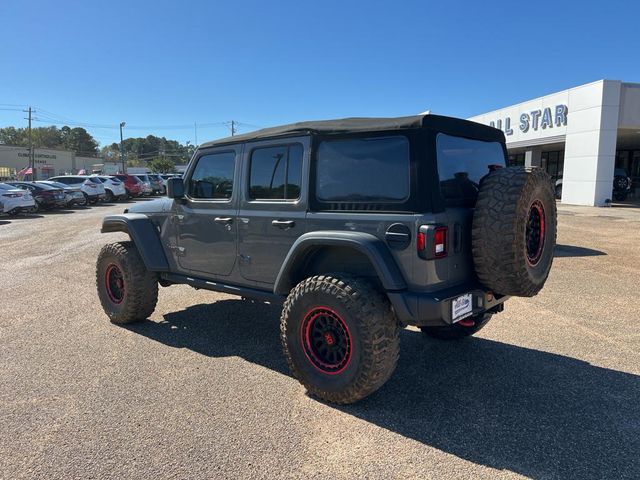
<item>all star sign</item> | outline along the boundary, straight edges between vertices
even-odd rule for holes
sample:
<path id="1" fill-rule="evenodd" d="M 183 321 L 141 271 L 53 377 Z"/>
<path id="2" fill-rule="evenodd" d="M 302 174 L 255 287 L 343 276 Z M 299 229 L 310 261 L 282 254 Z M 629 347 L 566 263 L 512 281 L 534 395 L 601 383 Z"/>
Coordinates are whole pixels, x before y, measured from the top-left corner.
<path id="1" fill-rule="evenodd" d="M 528 112 L 524 112 L 520 114 L 518 127 L 522 133 L 526 133 L 530 131 L 537 131 L 540 129 L 550 129 L 567 125 L 568 107 L 564 104 L 560 104 L 553 107 L 547 107 L 543 109 L 539 109 Z M 511 117 L 505 117 L 503 123 L 503 119 L 489 122 L 489 126 L 503 130 L 506 136 L 512 135 L 514 132 L 512 126 Z"/>

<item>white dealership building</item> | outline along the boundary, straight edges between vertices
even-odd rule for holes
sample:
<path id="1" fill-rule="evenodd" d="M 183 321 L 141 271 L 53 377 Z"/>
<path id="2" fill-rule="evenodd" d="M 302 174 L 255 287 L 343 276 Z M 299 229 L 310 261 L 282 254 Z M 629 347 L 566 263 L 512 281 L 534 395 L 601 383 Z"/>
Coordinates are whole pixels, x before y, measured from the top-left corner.
<path id="1" fill-rule="evenodd" d="M 469 120 L 497 127 L 504 131 L 511 164 L 543 167 L 556 179 L 562 178 L 562 203 L 602 206 L 612 195 L 614 168 L 623 168 L 632 179 L 632 183 L 640 192 L 640 83 L 630 83 L 614 80 L 601 80 L 579 86 L 473 117 Z"/>

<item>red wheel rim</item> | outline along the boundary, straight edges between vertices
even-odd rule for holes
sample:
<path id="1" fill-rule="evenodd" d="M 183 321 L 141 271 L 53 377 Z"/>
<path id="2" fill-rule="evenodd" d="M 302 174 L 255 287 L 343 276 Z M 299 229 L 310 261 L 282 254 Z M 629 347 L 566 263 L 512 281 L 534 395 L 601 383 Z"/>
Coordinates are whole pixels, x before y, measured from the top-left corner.
<path id="1" fill-rule="evenodd" d="M 115 304 L 121 304 L 125 297 L 125 289 L 124 280 L 122 272 L 118 266 L 114 264 L 109 264 L 105 273 L 105 285 L 109 300 Z"/>
<path id="2" fill-rule="evenodd" d="M 545 214 L 543 206 L 539 200 L 535 200 L 530 206 L 526 226 L 526 252 L 529 265 L 534 266 L 538 264 L 542 255 L 545 237 Z"/>
<path id="3" fill-rule="evenodd" d="M 340 373 L 346 369 L 350 362 L 352 355 L 352 339 L 346 323 L 338 313 L 327 307 L 316 307 L 306 314 L 303 321 L 301 331 L 303 349 L 307 358 L 314 367 L 323 373 L 331 375 Z"/>

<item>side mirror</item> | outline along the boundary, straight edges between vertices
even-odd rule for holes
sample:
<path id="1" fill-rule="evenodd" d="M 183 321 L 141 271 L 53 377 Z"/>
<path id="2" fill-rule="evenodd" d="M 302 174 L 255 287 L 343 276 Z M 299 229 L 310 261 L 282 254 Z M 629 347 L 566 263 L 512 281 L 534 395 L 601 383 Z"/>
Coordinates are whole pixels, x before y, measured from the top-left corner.
<path id="1" fill-rule="evenodd" d="M 167 180 L 167 197 L 175 199 L 183 198 L 185 194 L 183 179 L 179 177 L 175 177 Z"/>

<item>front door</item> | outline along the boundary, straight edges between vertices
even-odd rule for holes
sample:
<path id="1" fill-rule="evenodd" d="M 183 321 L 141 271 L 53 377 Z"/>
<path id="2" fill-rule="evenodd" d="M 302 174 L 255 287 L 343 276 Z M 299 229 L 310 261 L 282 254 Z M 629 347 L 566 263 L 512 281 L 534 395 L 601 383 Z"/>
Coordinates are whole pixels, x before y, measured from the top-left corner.
<path id="1" fill-rule="evenodd" d="M 227 276 L 232 272 L 236 259 L 237 209 L 237 186 L 235 181 L 241 150 L 241 146 L 232 146 L 204 152 L 193 162 L 185 176 L 185 197 L 175 202 L 173 220 L 176 225 L 177 237 L 176 256 L 181 269 L 210 277 Z"/>
<path id="2" fill-rule="evenodd" d="M 245 182 L 243 182 L 244 192 L 238 217 L 238 252 L 240 273 L 246 279 L 270 286 L 274 283 L 285 258 L 296 239 L 305 232 L 308 186 L 306 181 L 309 161 L 309 137 L 302 137 L 249 143 L 245 148 L 243 167 Z"/>

